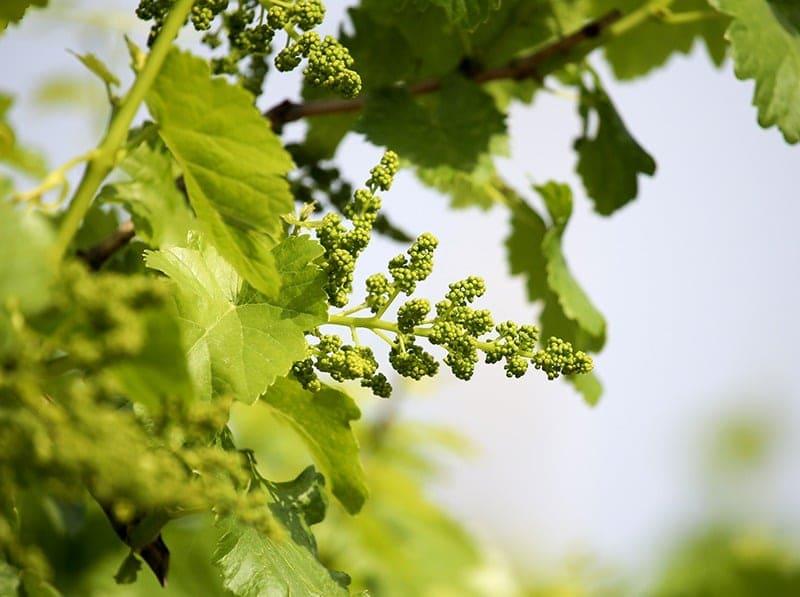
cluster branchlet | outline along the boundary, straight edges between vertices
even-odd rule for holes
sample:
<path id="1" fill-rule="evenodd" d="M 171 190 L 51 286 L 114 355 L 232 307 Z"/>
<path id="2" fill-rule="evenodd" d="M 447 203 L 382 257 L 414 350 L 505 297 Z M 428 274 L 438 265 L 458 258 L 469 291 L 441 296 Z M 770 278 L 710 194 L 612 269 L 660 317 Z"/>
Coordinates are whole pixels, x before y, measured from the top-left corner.
<path id="1" fill-rule="evenodd" d="M 366 297 L 361 304 L 329 317 L 329 323 L 349 327 L 355 340 L 356 328 L 368 329 L 390 345 L 389 362 L 397 374 L 417 380 L 435 375 L 439 369 L 439 360 L 417 343 L 423 338 L 446 353 L 442 361 L 458 379 L 471 379 L 482 353 L 485 363 L 503 363 L 507 377 L 521 378 L 531 367 L 543 371 L 549 379 L 590 372 L 593 366 L 591 357 L 559 338 L 550 338 L 540 347 L 540 332 L 537 326 L 506 321 L 496 324 L 490 310 L 473 308 L 473 303 L 486 292 L 485 282 L 475 275 L 452 283 L 444 297 L 432 307 L 428 299 L 412 297 L 419 283 L 427 279 L 433 271 L 433 257 L 438 241 L 431 233 L 419 235 L 406 252 L 389 260 L 387 273 L 373 274 L 366 279 Z M 375 192 L 389 189 L 398 167 L 398 157 L 392 152 L 386 152 L 378 166 L 372 169 L 366 188 L 356 191 L 342 211 L 353 227 L 347 228 L 337 214 L 328 214 L 319 222 L 299 222 L 314 230 L 325 251 L 324 264 L 327 275 L 327 291 L 330 305 L 344 308 L 350 301 L 355 263 L 368 244 L 381 203 Z M 313 391 L 321 387 L 317 372 L 328 373 L 335 381 L 356 380 L 379 396 L 387 397 L 392 390 L 385 376 L 378 371 L 378 364 L 371 348 L 345 345 L 340 337 L 315 330 L 310 334 L 318 340 L 310 346 L 307 358 L 294 364 L 293 373 L 303 386 Z M 395 321 L 384 320 L 383 316 L 400 296 L 410 297 L 397 308 Z M 354 316 L 360 311 L 370 311 L 370 316 Z"/>

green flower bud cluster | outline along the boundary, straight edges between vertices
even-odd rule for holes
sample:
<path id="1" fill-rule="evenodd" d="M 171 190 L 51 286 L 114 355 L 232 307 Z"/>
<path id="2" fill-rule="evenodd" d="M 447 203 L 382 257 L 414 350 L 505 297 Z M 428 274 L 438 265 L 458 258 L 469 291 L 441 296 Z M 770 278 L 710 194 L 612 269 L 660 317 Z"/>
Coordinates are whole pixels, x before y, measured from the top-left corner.
<path id="1" fill-rule="evenodd" d="M 360 380 L 362 386 L 371 388 L 374 394 L 383 397 L 388 397 L 392 389 L 383 373 L 377 373 L 378 365 L 371 348 L 363 346 L 345 345 L 339 336 L 321 334 L 317 330 L 311 334 L 318 338 L 318 344 L 308 347 L 308 357 L 293 364 L 292 373 L 304 388 L 315 392 L 321 390 L 321 384 L 316 374 L 316 370 L 327 373 L 336 381 Z"/>
<path id="2" fill-rule="evenodd" d="M 322 39 L 315 31 L 307 31 L 279 52 L 275 58 L 275 65 L 277 69 L 283 72 L 291 71 L 299 65 L 304 57 L 307 61 L 307 65 L 303 72 L 305 77 L 312 85 L 334 90 L 348 98 L 356 97 L 360 93 L 361 87 L 361 78 L 352 68 L 354 61 L 349 52 L 338 40 L 331 36 L 326 36 Z"/>
<path id="3" fill-rule="evenodd" d="M 304 205 L 313 204 L 314 212 L 321 212 L 328 206 L 343 214 L 353 195 L 354 190 L 352 185 L 342 177 L 340 170 L 333 165 L 319 160 L 317 155 L 303 144 L 295 143 L 286 146 L 296 166 L 295 170 L 291 172 L 289 178 L 292 194 L 297 202 Z M 408 234 L 391 223 L 383 213 L 379 213 L 373 227 L 373 231 L 399 242 L 409 242 L 413 240 Z M 377 177 L 373 177 L 376 182 L 381 182 Z M 379 170 L 377 176 L 381 176 L 383 172 Z"/>
<path id="4" fill-rule="evenodd" d="M 273 4 L 270 8 L 268 14 L 268 22 L 271 27 L 275 29 L 280 29 L 295 24 L 304 31 L 308 31 L 321 24 L 323 21 L 325 13 L 325 8 L 320 0 L 295 0 L 294 4 L 288 7 L 277 4 Z"/>
<path id="5" fill-rule="evenodd" d="M 256 96 L 260 95 L 268 69 L 267 58 L 272 51 L 272 42 L 277 31 L 285 31 L 289 44 L 275 56 L 275 66 L 282 71 L 293 70 L 304 59 L 308 60 L 305 75 L 311 84 L 335 90 L 346 97 L 355 97 L 361 90 L 360 76 L 352 69 L 353 60 L 347 49 L 331 36 L 323 38 L 311 30 L 323 22 L 325 9 L 321 0 L 268 1 L 250 0 L 196 0 L 189 17 L 195 30 L 205 32 L 203 43 L 214 51 L 227 41 L 227 51 L 224 55 L 212 57 L 211 63 L 214 74 L 236 75 L 242 85 Z M 153 22 L 148 40 L 149 46 L 154 42 L 175 0 L 140 0 L 136 13 L 139 18 Z M 212 28 L 215 22 L 219 23 L 218 28 Z"/>
<path id="6" fill-rule="evenodd" d="M 352 222 L 352 228 L 348 230 L 343 224 L 340 215 L 332 213 L 328 214 L 321 220 L 316 231 L 317 238 L 325 251 L 325 267 L 327 275 L 326 290 L 330 304 L 340 307 L 346 305 L 352 292 L 353 274 L 357 258 L 369 243 L 371 235 L 381 204 L 380 198 L 374 194 L 374 190 L 386 187 L 396 172 L 397 162 L 396 154 L 388 151 L 381 162 L 382 168 L 377 175 L 382 179 L 375 178 L 375 173 L 367 182 L 367 188 L 357 190 L 353 195 L 353 200 L 343 207 L 344 215 Z"/>
<path id="7" fill-rule="evenodd" d="M 355 328 L 369 329 L 390 345 L 389 362 L 397 374 L 417 380 L 436 375 L 439 370 L 439 360 L 417 343 L 422 337 L 446 353 L 442 360 L 458 379 L 471 380 L 482 352 L 485 363 L 502 363 L 507 377 L 520 378 L 532 367 L 543 371 L 549 379 L 590 372 L 593 366 L 591 358 L 582 351 L 575 351 L 570 343 L 557 338 L 549 338 L 545 346 L 539 349 L 540 332 L 536 326 L 507 321 L 496 324 L 490 310 L 474 308 L 473 303 L 486 292 L 485 282 L 475 275 L 452 283 L 442 299 L 432 308 L 428 299 L 411 297 L 419 283 L 429 277 L 433 269 L 433 258 L 438 241 L 431 233 L 419 235 L 405 253 L 392 258 L 388 264 L 388 274 L 377 273 L 367 277 L 365 301 L 339 314 L 330 314 L 327 323 L 349 327 L 355 339 Z M 331 306 L 347 306 L 352 290 L 354 266 L 359 255 L 368 244 L 381 204 L 375 192 L 389 189 L 399 166 L 397 155 L 388 151 L 379 164 L 373 168 L 365 189 L 359 189 L 341 210 L 354 226 L 349 230 L 344 227 L 340 215 L 328 214 L 319 222 L 304 222 L 302 216 L 296 224 L 314 229 L 325 252 L 324 263 L 327 275 L 326 288 Z M 319 343 L 310 347 L 307 358 L 294 364 L 293 374 L 305 388 L 315 391 L 322 387 L 316 372 L 328 373 L 335 381 L 357 380 L 380 396 L 388 396 L 392 390 L 385 376 L 378 371 L 378 364 L 371 348 L 345 345 L 338 336 L 315 333 Z M 381 319 L 399 295 L 410 296 L 397 310 L 395 322 Z M 371 316 L 358 318 L 352 314 L 369 309 Z"/>
<path id="8" fill-rule="evenodd" d="M 571 343 L 552 336 L 548 341 L 546 347 L 535 354 L 532 360 L 536 369 L 544 371 L 551 380 L 556 378 L 560 375 L 573 375 L 591 372 L 593 365 L 591 358 L 582 351 L 574 351 Z"/>

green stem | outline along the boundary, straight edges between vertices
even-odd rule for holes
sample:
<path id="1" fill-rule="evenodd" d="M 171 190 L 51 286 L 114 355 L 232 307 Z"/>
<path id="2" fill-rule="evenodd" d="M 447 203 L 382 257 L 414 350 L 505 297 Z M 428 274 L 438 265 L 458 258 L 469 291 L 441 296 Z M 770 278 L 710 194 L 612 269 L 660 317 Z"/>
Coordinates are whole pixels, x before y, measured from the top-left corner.
<path id="1" fill-rule="evenodd" d="M 666 10 L 663 14 L 656 15 L 656 18 L 663 23 L 671 25 L 683 25 L 721 18 L 723 15 L 717 12 L 701 10 L 675 13 Z"/>
<path id="2" fill-rule="evenodd" d="M 605 35 L 601 36 L 601 45 L 610 39 L 620 37 L 649 19 L 658 17 L 659 14 L 664 14 L 675 0 L 650 0 L 649 2 L 620 19 L 610 27 Z"/>
<path id="3" fill-rule="evenodd" d="M 386 340 L 385 335 L 378 332 L 387 331 L 399 336 L 401 333 L 397 324 L 398 323 L 382 320 L 377 315 L 373 317 L 353 317 L 342 315 L 331 314 L 328 318 L 328 324 L 343 326 L 350 329 L 355 328 L 361 328 L 370 330 L 382 339 Z M 475 347 L 484 352 L 493 350 L 495 345 L 494 341 L 485 341 L 475 340 Z M 429 337 L 432 332 L 432 327 L 416 326 L 413 331 L 413 335 L 420 337 Z M 530 352 L 519 352 L 520 356 L 530 359 L 534 357 L 534 353 Z"/>
<path id="4" fill-rule="evenodd" d="M 65 184 L 67 172 L 79 164 L 91 160 L 95 154 L 97 150 L 92 150 L 69 160 L 54 170 L 47 174 L 40 184 L 35 188 L 25 192 L 18 193 L 13 196 L 13 200 L 20 202 L 33 201 L 39 201 L 42 196 L 49 191 L 61 185 Z"/>
<path id="5" fill-rule="evenodd" d="M 150 53 L 144 66 L 126 95 L 121 101 L 105 136 L 91 158 L 67 210 L 64 220 L 59 230 L 55 245 L 55 255 L 59 261 L 63 258 L 88 209 L 98 189 L 117 161 L 117 154 L 125 141 L 132 122 L 147 93 L 154 82 L 170 50 L 172 43 L 186 19 L 195 0 L 177 0 L 166 21 Z"/>

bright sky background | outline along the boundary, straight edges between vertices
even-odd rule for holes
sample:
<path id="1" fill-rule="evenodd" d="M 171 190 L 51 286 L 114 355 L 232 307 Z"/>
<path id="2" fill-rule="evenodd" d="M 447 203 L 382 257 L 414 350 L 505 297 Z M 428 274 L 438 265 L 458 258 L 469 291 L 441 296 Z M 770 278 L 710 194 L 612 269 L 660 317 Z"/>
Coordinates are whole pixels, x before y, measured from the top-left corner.
<path id="1" fill-rule="evenodd" d="M 716 72 L 700 48 L 692 56 L 673 59 L 666 68 L 632 84 L 618 85 L 605 77 L 610 94 L 634 135 L 658 159 L 658 175 L 642 184 L 639 199 L 609 220 L 593 215 L 575 173 L 571 144 L 579 129 L 573 100 L 541 93 L 533 107 L 516 107 L 510 117 L 513 157 L 502 164 L 503 173 L 532 199 L 528 181 L 560 180 L 573 184 L 578 204 L 565 243 L 572 270 L 609 321 L 609 341 L 596 366 L 607 390 L 599 407 L 588 409 L 568 386 L 531 376 L 508 382 L 500 368 L 483 368 L 468 385 L 443 375 L 441 382 L 422 386 L 402 408 L 412 417 L 448 423 L 472 438 L 479 452 L 470 462 L 453 462 L 446 479 L 436 486 L 435 494 L 491 545 L 514 552 L 522 563 L 539 563 L 579 552 L 600 553 L 603 561 L 629 568 L 649 563 L 680 530 L 696 521 L 727 514 L 754 523 L 797 529 L 800 471 L 793 460 L 800 448 L 800 391 L 794 350 L 800 336 L 797 223 L 800 217 L 797 193 L 798 153 L 774 130 L 760 130 L 750 103 L 752 85 L 734 80 L 729 63 Z M 95 51 L 125 74 L 127 61 L 121 37 L 77 22 L 88 14 L 68 7 L 60 18 L 35 16 L 0 38 L 1 90 L 15 92 L 21 101 L 12 114 L 21 138 L 46 151 L 54 166 L 96 144 L 104 108 L 47 109 L 29 104 L 45 78 L 77 76 L 102 99 L 99 86 L 65 50 Z M 394 219 L 412 232 L 435 231 L 441 241 L 436 270 L 426 289 L 434 299 L 449 282 L 472 273 L 486 277 L 490 291 L 484 302 L 499 318 L 532 319 L 536 311 L 525 303 L 522 281 L 510 278 L 502 242 L 508 234 L 508 215 L 501 210 L 449 212 L 444 198 L 425 190 L 406 172 L 383 202 Z M 704 431 L 742 411 L 775 421 L 778 458 L 753 487 L 727 492 L 700 480 L 705 471 Z M 338 153 L 346 175 L 361 181 L 380 152 L 351 135 Z M 360 261 L 361 276 L 380 270 L 399 247 L 383 241 Z M 296 93 L 296 77 L 279 76 L 268 86 L 266 106 Z M 342 15 L 345 3 L 329 1 L 331 24 Z M 130 20 L 135 1 L 114 1 Z"/>

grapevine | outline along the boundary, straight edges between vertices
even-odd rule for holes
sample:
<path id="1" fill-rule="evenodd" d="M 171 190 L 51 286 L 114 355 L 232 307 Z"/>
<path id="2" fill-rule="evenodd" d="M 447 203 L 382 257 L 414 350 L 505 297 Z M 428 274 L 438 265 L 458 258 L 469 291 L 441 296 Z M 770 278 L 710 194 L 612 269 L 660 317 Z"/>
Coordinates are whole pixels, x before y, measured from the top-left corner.
<path id="1" fill-rule="evenodd" d="M 457 443 L 448 432 L 405 421 L 397 378 L 423 382 L 443 374 L 474 383 L 484 365 L 525 387 L 530 401 L 546 380 L 564 379 L 563 392 L 594 407 L 608 385 L 608 400 L 618 400 L 619 383 L 594 364 L 607 339 L 607 320 L 580 281 L 570 244 L 581 202 L 603 217 L 634 209 L 645 179 L 658 172 L 649 144 L 619 112 L 607 79 L 630 80 L 657 72 L 671 57 L 703 43 L 716 67 L 732 59 L 737 77 L 754 81 L 757 123 L 778 129 L 788 143 L 800 142 L 800 109 L 792 90 L 800 89 L 800 21 L 787 2 L 756 0 L 582 2 L 513 0 L 351 1 L 335 36 L 323 0 L 139 0 L 133 12 L 150 33 L 124 32 L 131 64 L 77 47 L 72 53 L 105 90 L 106 128 L 91 147 L 77 147 L 53 170 L 34 147 L 36 126 L 19 125 L 13 90 L 0 90 L 0 537 L 0 596 L 115 594 L 115 583 L 134 585 L 121 591 L 152 595 L 157 583 L 185 595 L 489 595 L 526 592 L 524 588 L 483 584 L 514 573 L 495 574 L 482 546 L 425 492 L 433 471 L 430 449 Z M 436 264 L 441 247 L 424 204 L 404 232 L 389 218 L 400 171 L 449 201 L 450 209 L 494 210 L 510 272 L 537 318 L 508 319 L 480 305 L 492 289 L 476 274 L 451 280 L 439 296 L 426 290 L 445 275 Z M 576 186 L 548 179 L 533 165 L 529 189 L 509 184 L 514 140 L 511 116 L 546 92 L 573 104 L 577 124 L 561 146 L 574 150 Z M 124 26 L 127 20 L 89 18 L 88 3 L 60 13 L 43 0 L 0 2 L 0 46 L 54 28 Z M 795 594 L 798 574 L 782 553 L 777 567 L 762 565 L 763 551 L 726 546 L 715 578 L 769 578 L 779 593 Z M 36 51 L 5 55 L 13 80 L 43 71 L 35 61 L 53 49 L 36 39 Z M 384 151 L 360 187 L 348 175 L 359 143 Z M 377 233 L 401 247 L 385 266 L 361 274 Z M 289 99 L 270 96 L 267 78 L 301 70 L 301 85 Z M 61 78 L 44 82 L 64 101 Z M 439 234 L 457 221 L 436 215 Z M 613 350 L 631 343 L 621 332 Z M 485 409 L 505 400 L 500 390 Z"/>

